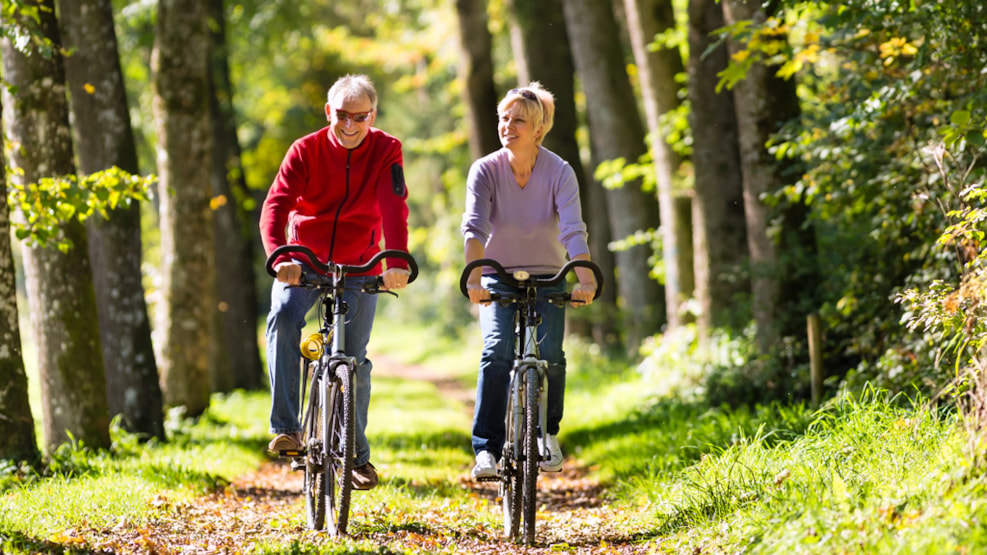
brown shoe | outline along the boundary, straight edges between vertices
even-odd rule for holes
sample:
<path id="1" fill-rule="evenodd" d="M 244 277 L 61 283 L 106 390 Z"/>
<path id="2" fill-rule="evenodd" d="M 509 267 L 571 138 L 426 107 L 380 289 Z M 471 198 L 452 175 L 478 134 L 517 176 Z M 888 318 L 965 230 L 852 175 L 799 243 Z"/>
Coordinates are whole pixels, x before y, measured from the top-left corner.
<path id="1" fill-rule="evenodd" d="M 375 487 L 378 483 L 378 475 L 374 466 L 369 462 L 354 468 L 352 472 L 352 484 L 354 489 L 359 490 L 369 490 Z"/>
<path id="2" fill-rule="evenodd" d="M 292 453 L 301 452 L 303 448 L 302 436 L 300 432 L 294 432 L 292 433 L 286 433 L 279 434 L 268 444 L 268 450 L 273 453 L 280 454 L 287 452 Z"/>

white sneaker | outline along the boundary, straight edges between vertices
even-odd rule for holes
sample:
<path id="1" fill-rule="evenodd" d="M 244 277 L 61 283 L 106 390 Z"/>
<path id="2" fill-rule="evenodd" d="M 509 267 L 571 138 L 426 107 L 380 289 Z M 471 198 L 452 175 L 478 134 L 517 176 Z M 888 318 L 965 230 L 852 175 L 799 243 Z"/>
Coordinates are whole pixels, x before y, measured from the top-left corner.
<path id="1" fill-rule="evenodd" d="M 540 469 L 545 472 L 558 472 L 562 469 L 564 457 L 558 442 L 556 435 L 549 434 L 545 434 L 544 439 L 539 437 L 539 451 L 543 453 L 547 450 L 548 459 L 540 462 Z"/>
<path id="2" fill-rule="evenodd" d="M 493 455 L 488 451 L 481 451 L 475 457 L 476 463 L 472 470 L 471 475 L 474 480 L 480 480 L 496 478 L 498 474 L 496 461 Z"/>

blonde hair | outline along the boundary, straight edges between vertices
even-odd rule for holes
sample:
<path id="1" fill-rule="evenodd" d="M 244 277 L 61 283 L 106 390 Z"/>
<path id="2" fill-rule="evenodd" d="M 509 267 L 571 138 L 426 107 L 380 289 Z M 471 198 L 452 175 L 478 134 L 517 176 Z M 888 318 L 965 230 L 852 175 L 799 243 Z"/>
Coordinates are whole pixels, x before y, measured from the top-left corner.
<path id="1" fill-rule="evenodd" d="M 535 142 L 540 146 L 545 137 L 554 125 L 555 98 L 553 94 L 536 81 L 532 81 L 527 86 L 511 89 L 499 103 L 497 107 L 498 118 L 503 116 L 509 108 L 517 105 L 522 116 L 532 121 L 540 121 L 543 127 L 540 135 Z M 534 98 L 530 98 L 524 93 L 531 92 Z"/>

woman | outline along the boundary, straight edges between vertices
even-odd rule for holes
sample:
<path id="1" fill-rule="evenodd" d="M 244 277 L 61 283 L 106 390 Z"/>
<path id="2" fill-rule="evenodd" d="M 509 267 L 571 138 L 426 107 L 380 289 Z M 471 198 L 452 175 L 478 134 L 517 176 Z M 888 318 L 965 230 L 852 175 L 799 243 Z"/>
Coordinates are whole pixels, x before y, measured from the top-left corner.
<path id="1" fill-rule="evenodd" d="M 525 270 L 534 276 L 552 276 L 565 264 L 565 258 L 589 260 L 586 226 L 582 219 L 576 176 L 569 164 L 540 145 L 554 122 L 554 96 L 536 81 L 526 87 L 513 89 L 498 103 L 498 131 L 503 148 L 478 160 L 470 167 L 466 207 L 461 228 L 465 238 L 465 263 L 486 257 L 498 260 L 508 271 Z M 484 344 L 477 383 L 477 395 L 472 432 L 472 441 L 476 462 L 471 474 L 475 480 L 495 477 L 505 437 L 504 424 L 510 373 L 514 358 L 513 329 L 515 307 L 489 303 L 490 292 L 510 290 L 494 275 L 481 275 L 483 268 L 476 268 L 468 278 L 468 292 L 472 303 L 480 303 L 480 321 Z M 563 412 L 565 377 L 565 359 L 562 347 L 564 332 L 564 308 L 542 301 L 537 307 L 544 319 L 539 328 L 540 356 L 549 363 L 547 426 L 543 440 L 550 454 L 549 460 L 540 462 L 542 471 L 561 471 L 563 456 L 556 437 Z M 573 307 L 591 304 L 597 286 L 592 272 L 585 268 L 576 268 L 579 284 L 572 290 Z M 557 292 L 566 288 L 563 282 L 555 289 L 543 289 L 540 294 Z"/>

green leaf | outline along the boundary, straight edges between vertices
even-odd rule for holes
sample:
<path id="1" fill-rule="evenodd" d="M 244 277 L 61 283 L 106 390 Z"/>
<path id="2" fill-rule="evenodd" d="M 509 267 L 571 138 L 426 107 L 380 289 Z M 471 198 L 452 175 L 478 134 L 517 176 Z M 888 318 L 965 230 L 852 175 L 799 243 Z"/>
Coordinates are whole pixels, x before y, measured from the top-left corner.
<path id="1" fill-rule="evenodd" d="M 967 125 L 971 119 L 971 115 L 969 111 L 965 110 L 960 110 L 952 113 L 950 117 L 950 122 L 955 125 Z"/>

